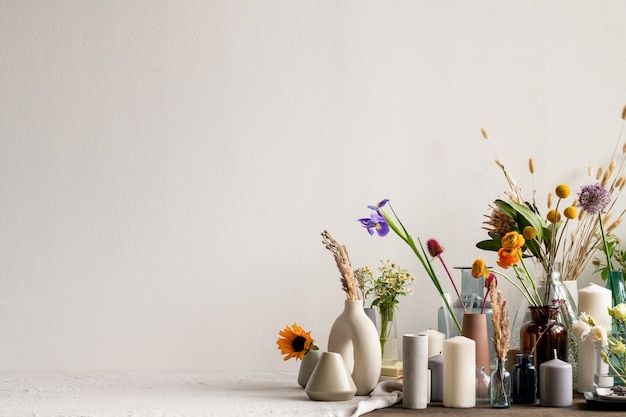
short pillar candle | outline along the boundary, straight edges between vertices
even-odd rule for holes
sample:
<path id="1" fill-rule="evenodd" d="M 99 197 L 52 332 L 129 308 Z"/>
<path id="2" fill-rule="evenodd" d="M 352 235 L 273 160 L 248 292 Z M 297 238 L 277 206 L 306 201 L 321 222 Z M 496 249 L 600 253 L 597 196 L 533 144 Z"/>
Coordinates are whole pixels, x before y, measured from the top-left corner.
<path id="1" fill-rule="evenodd" d="M 554 352 L 555 359 L 545 362 L 540 365 L 539 378 L 540 376 L 540 405 L 552 407 L 570 407 L 573 402 L 572 379 L 572 365 L 557 358 L 556 348 Z"/>
<path id="2" fill-rule="evenodd" d="M 441 354 L 443 350 L 443 343 L 446 338 L 445 334 L 433 329 L 430 329 L 419 332 L 418 334 L 428 335 L 428 358 Z"/>

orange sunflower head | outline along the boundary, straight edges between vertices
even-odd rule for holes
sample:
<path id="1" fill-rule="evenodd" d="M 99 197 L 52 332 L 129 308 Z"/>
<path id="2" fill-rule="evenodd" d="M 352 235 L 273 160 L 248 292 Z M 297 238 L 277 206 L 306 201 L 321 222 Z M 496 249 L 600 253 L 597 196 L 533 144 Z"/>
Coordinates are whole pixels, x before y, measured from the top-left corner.
<path id="1" fill-rule="evenodd" d="M 279 332 L 280 337 L 277 341 L 278 348 L 284 356 L 285 361 L 291 358 L 303 359 L 308 350 L 316 350 L 317 348 L 313 343 L 314 341 L 311 337 L 310 332 L 305 332 L 304 329 L 295 323 L 291 327 L 287 325 L 284 329 Z"/>

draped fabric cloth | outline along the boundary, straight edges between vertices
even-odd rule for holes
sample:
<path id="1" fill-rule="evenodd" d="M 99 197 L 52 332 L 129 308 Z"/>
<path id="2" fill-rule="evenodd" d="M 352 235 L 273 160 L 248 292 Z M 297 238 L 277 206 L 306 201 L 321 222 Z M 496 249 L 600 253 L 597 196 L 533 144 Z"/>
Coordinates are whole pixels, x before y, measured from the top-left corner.
<path id="1" fill-rule="evenodd" d="M 46 416 L 117 417 L 199 417 L 212 416 L 229 417 L 262 415 L 305 417 L 322 416 L 352 417 L 359 416 L 372 410 L 391 406 L 401 400 L 402 382 L 389 380 L 380 382 L 370 396 L 358 396 L 349 401 L 335 402 L 311 401 L 296 381 L 296 375 L 288 373 L 251 373 L 175 372 L 167 373 L 145 372 L 105 372 L 101 373 L 73 372 L 0 372 L 0 417 Z"/>

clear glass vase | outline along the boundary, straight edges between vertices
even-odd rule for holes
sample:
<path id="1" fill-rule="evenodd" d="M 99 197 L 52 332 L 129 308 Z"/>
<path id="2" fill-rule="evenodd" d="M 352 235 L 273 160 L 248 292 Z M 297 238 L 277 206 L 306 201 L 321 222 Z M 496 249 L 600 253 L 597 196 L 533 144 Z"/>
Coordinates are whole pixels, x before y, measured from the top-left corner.
<path id="1" fill-rule="evenodd" d="M 542 282 L 538 289 L 539 293 L 542 297 L 543 305 L 546 306 L 553 305 L 557 307 L 556 321 L 564 325 L 567 331 L 567 351 L 565 356 L 558 358 L 571 364 L 572 368 L 573 388 L 576 388 L 577 384 L 578 341 L 573 330 L 573 324 L 578 318 L 577 307 L 569 291 L 562 281 L 561 274 L 561 266 L 560 262 L 555 262 L 551 269 L 547 272 L 546 277 Z"/>
<path id="2" fill-rule="evenodd" d="M 486 371 L 484 366 L 476 366 L 476 404 L 490 404 L 490 375 Z"/>
<path id="3" fill-rule="evenodd" d="M 491 408 L 509 408 L 511 400 L 511 377 L 505 366 L 506 362 L 506 359 L 496 359 L 495 368 L 491 375 L 490 382 L 490 390 Z"/>
<path id="4" fill-rule="evenodd" d="M 395 365 L 398 361 L 398 344 L 396 316 L 396 310 L 393 306 L 389 306 L 385 304 L 380 304 L 378 307 L 378 323 L 379 337 L 381 349 L 382 365 Z"/>

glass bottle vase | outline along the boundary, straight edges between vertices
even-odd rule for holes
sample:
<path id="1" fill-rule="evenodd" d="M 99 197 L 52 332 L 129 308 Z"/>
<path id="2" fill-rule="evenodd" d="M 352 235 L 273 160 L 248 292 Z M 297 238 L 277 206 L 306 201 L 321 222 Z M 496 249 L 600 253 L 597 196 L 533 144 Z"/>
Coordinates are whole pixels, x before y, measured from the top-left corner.
<path id="1" fill-rule="evenodd" d="M 490 376 L 485 370 L 485 366 L 476 366 L 476 404 L 490 404 Z"/>
<path id="2" fill-rule="evenodd" d="M 382 365 L 395 365 L 398 361 L 398 349 L 397 326 L 395 318 L 396 309 L 392 306 L 381 304 L 378 307 L 378 318 L 377 316 L 381 353 Z"/>
<path id="3" fill-rule="evenodd" d="M 565 356 L 560 356 L 561 352 L 559 352 L 559 359 L 567 362 L 572 365 L 573 388 L 576 388 L 577 382 L 578 342 L 573 331 L 574 323 L 578 318 L 577 307 L 568 289 L 563 283 L 561 276 L 561 263 L 557 261 L 550 267 L 538 288 L 539 295 L 542 297 L 543 306 L 557 306 L 556 321 L 564 326 L 567 331 L 567 348 Z M 548 359 L 553 359 L 553 355 L 550 351 Z"/>
<path id="4" fill-rule="evenodd" d="M 496 359 L 496 363 L 495 368 L 491 375 L 490 382 L 490 390 L 491 408 L 509 408 L 511 399 L 511 377 L 505 366 L 506 359 Z"/>
<path id="5" fill-rule="evenodd" d="M 512 368 L 513 389 L 512 392 L 512 400 L 514 404 L 534 404 L 537 399 L 537 371 L 532 363 L 532 355 L 526 354 L 516 354 L 517 363 Z"/>
<path id="6" fill-rule="evenodd" d="M 550 360 L 554 359 L 554 350 L 557 350 L 557 357 L 562 360 L 567 358 L 568 340 L 568 333 L 566 327 L 561 323 L 556 320 L 558 311 L 558 307 L 554 306 L 545 306 L 541 307 L 529 307 L 531 314 L 531 321 L 523 325 L 520 331 L 521 354 L 533 355 L 534 361 L 534 366 L 538 371 L 541 364 Z M 537 381 L 537 393 L 540 393 L 539 378 Z"/>

